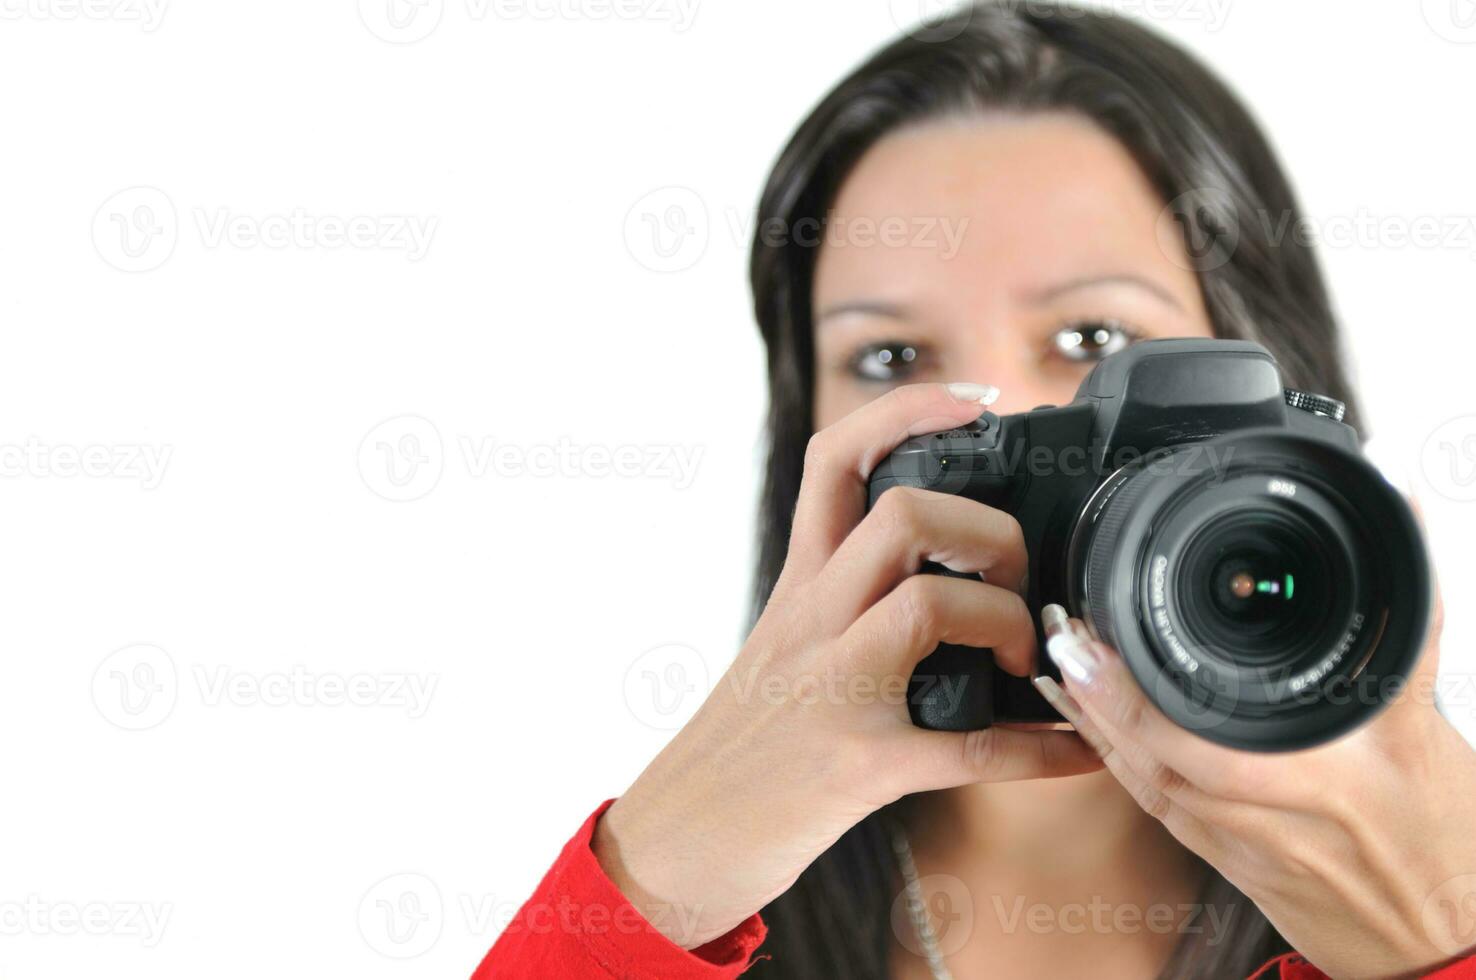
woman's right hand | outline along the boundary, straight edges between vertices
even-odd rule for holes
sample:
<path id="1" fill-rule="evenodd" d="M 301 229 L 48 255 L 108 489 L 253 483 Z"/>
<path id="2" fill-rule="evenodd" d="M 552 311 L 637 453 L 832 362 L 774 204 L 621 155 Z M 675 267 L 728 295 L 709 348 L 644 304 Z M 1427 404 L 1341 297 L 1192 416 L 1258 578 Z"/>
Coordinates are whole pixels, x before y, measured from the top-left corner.
<path id="1" fill-rule="evenodd" d="M 729 670 L 690 721 L 603 816 L 592 841 L 595 855 L 616 886 L 668 939 L 692 949 L 730 931 L 788 888 L 809 864 L 859 820 L 903 795 L 969 783 L 1061 776 L 1099 769 L 1101 760 L 1073 731 L 993 729 L 964 733 L 929 732 L 911 725 L 904 695 L 914 665 L 942 642 L 993 648 L 998 666 L 1021 677 L 1033 668 L 1034 626 L 1020 593 L 1027 566 L 1023 536 L 1013 516 L 961 497 L 905 488 L 889 491 L 866 513 L 866 484 L 872 468 L 907 437 L 968 424 L 995 393 L 979 385 L 901 386 L 811 438 L 784 570 L 759 621 Z M 981 580 L 916 574 L 925 560 L 982 576 Z"/>

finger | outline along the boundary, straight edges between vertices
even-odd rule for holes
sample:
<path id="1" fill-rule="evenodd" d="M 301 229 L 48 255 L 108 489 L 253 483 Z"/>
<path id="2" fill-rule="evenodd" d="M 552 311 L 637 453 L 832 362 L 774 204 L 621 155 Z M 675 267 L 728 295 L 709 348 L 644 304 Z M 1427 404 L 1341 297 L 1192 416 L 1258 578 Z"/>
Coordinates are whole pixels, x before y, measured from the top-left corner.
<path id="1" fill-rule="evenodd" d="M 1038 677 L 1032 682 L 1050 704 L 1072 725 L 1103 759 L 1108 768 L 1144 811 L 1163 822 L 1183 840 L 1185 835 L 1197 836 L 1205 833 L 1201 818 L 1211 814 L 1213 801 L 1189 784 L 1178 773 L 1151 756 L 1140 746 L 1129 745 L 1121 752 L 1112 739 L 1117 733 L 1102 727 L 1087 714 L 1080 704 L 1050 677 Z M 1067 617 L 1063 608 L 1057 605 L 1048 605 L 1041 611 L 1047 642 L 1062 632 L 1070 632 L 1082 640 L 1088 637 L 1087 629 L 1081 620 Z"/>
<path id="2" fill-rule="evenodd" d="M 1160 744 L 1150 735 L 1131 741 L 1109 727 L 1106 732 L 1120 744 L 1117 752 L 1146 781 L 1161 790 L 1172 790 L 1177 803 L 1213 827 L 1229 825 L 1249 826 L 1269 808 L 1281 812 L 1294 809 L 1315 808 L 1326 799 L 1317 784 L 1305 780 L 1276 778 L 1286 770 L 1250 753 L 1234 750 L 1193 736 L 1196 731 L 1174 723 L 1153 706 L 1115 651 L 1097 642 L 1096 647 L 1119 670 L 1123 684 L 1166 724 L 1168 728 L 1184 737 L 1167 745 L 1171 754 L 1176 744 L 1186 744 L 1185 754 L 1193 759 L 1188 772 L 1196 778 L 1180 780 L 1181 771 L 1160 758 Z M 1081 619 L 1067 619 L 1067 627 L 1090 645 L 1093 638 Z"/>
<path id="3" fill-rule="evenodd" d="M 900 486 L 888 491 L 840 546 L 817 580 L 822 593 L 837 599 L 826 607 L 830 628 L 838 632 L 903 580 L 919 571 L 924 562 L 936 562 L 956 572 L 985 573 L 990 583 L 1021 593 L 1027 566 L 1027 553 L 1020 525 L 1013 516 L 964 497 Z"/>
<path id="4" fill-rule="evenodd" d="M 1211 797 L 1246 800 L 1257 791 L 1257 770 L 1244 753 L 1216 745 L 1173 723 L 1149 701 L 1117 653 L 1098 641 L 1081 639 L 1074 630 L 1055 628 L 1047 641 L 1047 653 L 1062 671 L 1066 689 L 1112 745 L 1130 763 L 1136 763 L 1147 779 L 1174 790 L 1196 788 Z M 1064 617 L 1064 612 L 1052 612 L 1047 620 Z"/>
<path id="5" fill-rule="evenodd" d="M 1079 703 L 1067 693 L 1051 677 L 1037 677 L 1033 682 L 1047 702 L 1071 723 L 1086 744 L 1091 747 L 1114 777 L 1144 812 L 1163 823 L 1182 843 L 1203 854 L 1203 850 L 1214 838 L 1201 813 L 1186 805 L 1181 793 L 1174 792 L 1176 787 L 1144 774 L 1124 753 L 1117 750 L 1106 732 L 1089 717 Z M 1201 803 L 1203 798 L 1197 797 L 1190 802 Z"/>
<path id="6" fill-rule="evenodd" d="M 1085 715 L 1078 703 L 1058 685 L 1054 679 L 1047 676 L 1033 678 L 1032 683 L 1047 701 L 1104 761 L 1113 753 L 1114 747 L 1092 720 Z"/>
<path id="7" fill-rule="evenodd" d="M 863 614 L 841 636 L 841 646 L 851 668 L 885 673 L 909 671 L 941 643 L 992 648 L 997 666 L 1018 676 L 1028 676 L 1033 670 L 1035 639 L 1033 622 L 1025 602 L 1018 594 L 980 581 L 925 574 L 906 579 Z"/>
<path id="8" fill-rule="evenodd" d="M 948 429 L 975 420 L 999 394 L 991 386 L 926 384 L 896 388 L 814 435 L 808 445 L 782 582 L 807 581 L 817 574 L 853 527 L 862 519 L 866 502 L 866 483 L 872 470 L 887 453 L 911 436 Z"/>
<path id="9" fill-rule="evenodd" d="M 895 743 L 906 781 L 905 793 L 920 792 L 982 782 L 998 782 L 1077 775 L 1101 769 L 1103 761 L 1074 731 L 1024 731 L 997 727 L 964 733 L 931 731 L 910 727 L 899 733 Z"/>

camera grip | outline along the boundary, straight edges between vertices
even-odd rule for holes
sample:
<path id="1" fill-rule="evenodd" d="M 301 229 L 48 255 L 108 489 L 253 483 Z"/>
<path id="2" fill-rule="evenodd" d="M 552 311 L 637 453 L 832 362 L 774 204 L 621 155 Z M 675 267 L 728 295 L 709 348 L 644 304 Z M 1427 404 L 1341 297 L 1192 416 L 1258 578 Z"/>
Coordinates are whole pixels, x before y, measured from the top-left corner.
<path id="1" fill-rule="evenodd" d="M 912 722 L 921 728 L 943 731 L 969 731 L 990 727 L 994 721 L 996 669 L 992 650 L 944 643 L 917 664 L 908 685 L 908 707 Z M 976 580 L 978 575 L 950 571 L 942 566 L 930 563 L 923 572 Z"/>

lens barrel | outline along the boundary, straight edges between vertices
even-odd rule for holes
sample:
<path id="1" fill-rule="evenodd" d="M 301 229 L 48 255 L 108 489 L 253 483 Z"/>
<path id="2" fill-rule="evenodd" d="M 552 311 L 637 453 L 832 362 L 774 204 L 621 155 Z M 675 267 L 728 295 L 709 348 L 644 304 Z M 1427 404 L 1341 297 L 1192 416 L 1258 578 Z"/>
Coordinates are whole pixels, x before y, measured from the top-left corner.
<path id="1" fill-rule="evenodd" d="M 1375 469 L 1355 453 L 1279 430 L 1256 430 L 1185 445 L 1137 459 L 1107 479 L 1080 516 L 1069 547 L 1067 575 L 1072 602 L 1104 641 L 1118 649 L 1144 691 L 1171 719 L 1213 741 L 1243 749 L 1275 751 L 1309 747 L 1337 737 L 1367 720 L 1398 693 L 1421 651 L 1430 613 L 1431 581 L 1423 542 L 1408 506 Z"/>

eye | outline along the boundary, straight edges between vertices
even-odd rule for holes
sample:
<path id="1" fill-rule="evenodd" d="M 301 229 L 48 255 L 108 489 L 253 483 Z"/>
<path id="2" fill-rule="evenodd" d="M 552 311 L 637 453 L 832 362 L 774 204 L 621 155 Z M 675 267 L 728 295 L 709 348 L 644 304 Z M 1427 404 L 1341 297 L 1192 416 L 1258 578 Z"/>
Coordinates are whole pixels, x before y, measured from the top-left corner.
<path id="1" fill-rule="evenodd" d="M 864 346 L 853 355 L 850 361 L 850 369 L 856 377 L 869 381 L 893 381 L 907 376 L 915 370 L 922 358 L 922 351 L 915 345 L 900 341 L 887 341 Z"/>
<path id="2" fill-rule="evenodd" d="M 1105 319 L 1079 321 L 1069 325 L 1053 335 L 1052 342 L 1056 353 L 1069 362 L 1078 363 L 1093 363 L 1121 350 L 1140 339 L 1141 332 L 1119 320 Z"/>

